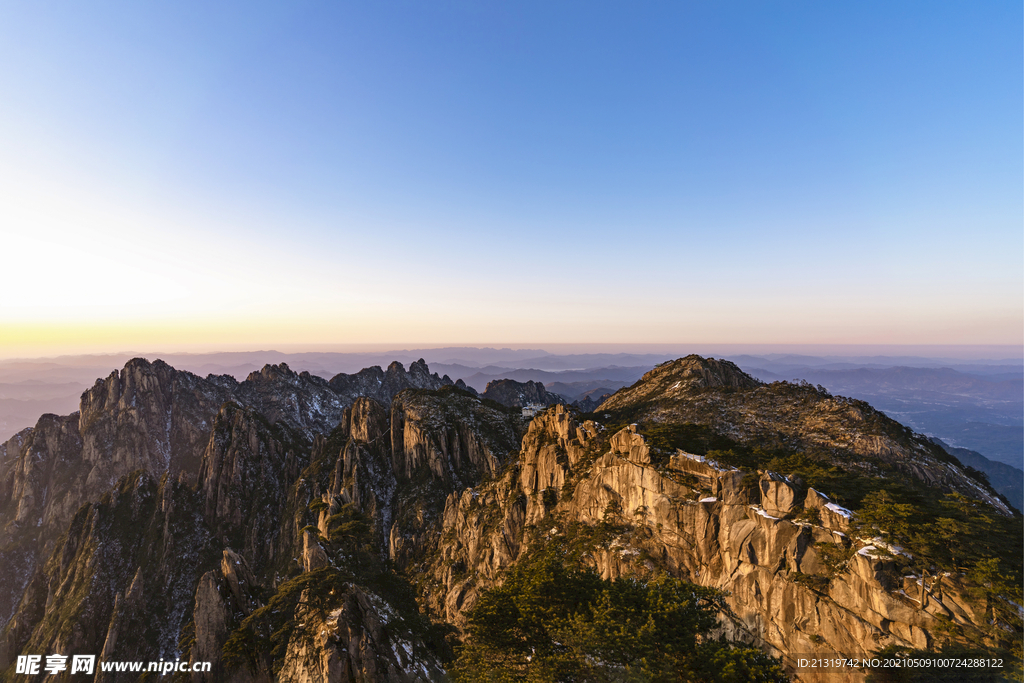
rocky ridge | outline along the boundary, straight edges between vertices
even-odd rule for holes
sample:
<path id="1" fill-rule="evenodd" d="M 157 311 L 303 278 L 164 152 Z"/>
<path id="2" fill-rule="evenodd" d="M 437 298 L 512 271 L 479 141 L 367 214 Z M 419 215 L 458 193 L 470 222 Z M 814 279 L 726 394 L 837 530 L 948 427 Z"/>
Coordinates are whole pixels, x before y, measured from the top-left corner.
<path id="1" fill-rule="evenodd" d="M 1010 507 L 993 491 L 968 475 L 958 461 L 924 435 L 917 434 L 861 401 L 833 396 L 820 387 L 784 382 L 765 384 L 747 375 L 731 362 L 691 356 L 657 366 L 631 387 L 621 390 L 605 401 L 593 412 L 638 422 L 690 424 L 703 426 L 740 444 L 757 445 L 761 447 L 796 450 L 825 455 L 840 468 L 882 475 L 883 465 L 898 470 L 901 474 L 982 500 L 1010 516 Z"/>
<path id="2" fill-rule="evenodd" d="M 544 406 L 566 402 L 563 398 L 547 391 L 542 383 L 534 381 L 520 382 L 510 379 L 502 379 L 488 382 L 482 396 L 483 398 L 490 399 L 507 406 L 524 407 L 531 405 L 539 405 Z"/>
<path id="3" fill-rule="evenodd" d="M 201 377 L 174 369 L 164 363 L 135 359 L 82 394 L 81 411 L 66 417 L 44 415 L 34 428 L 24 430 L 0 446 L 0 574 L 6 576 L 0 595 L 0 626 L 5 627 L 0 647 L 0 667 L 27 643 L 41 644 L 31 626 L 40 608 L 32 587 L 59 580 L 44 560 L 60 550 L 61 539 L 83 506 L 102 499 L 142 472 L 148 481 L 172 482 L 174 486 L 197 487 L 201 495 L 189 505 L 190 514 L 205 517 L 204 533 L 215 532 L 222 542 L 254 550 L 249 561 L 259 567 L 270 567 L 288 544 L 269 543 L 269 551 L 254 551 L 261 539 L 281 536 L 273 511 L 282 509 L 288 485 L 307 464 L 313 436 L 330 432 L 342 418 L 348 401 L 321 378 L 291 371 L 286 365 L 268 366 L 239 383 L 229 375 Z M 406 374 L 399 363 L 391 365 L 388 387 L 419 382 L 437 384 L 420 363 Z M 113 613 L 117 596 L 97 594 L 88 600 L 105 605 L 96 613 Z M 129 540 L 101 535 L 89 547 L 123 547 Z M 180 564 L 168 555 L 165 570 Z M 186 566 L 180 574 L 187 577 L 193 574 Z M 266 495 L 252 497 L 252 491 L 266 491 Z M 160 652 L 170 647 L 165 638 Z"/>
<path id="4" fill-rule="evenodd" d="M 406 389 L 435 389 L 454 384 L 447 375 L 440 377 L 435 373 L 431 374 L 425 360 L 421 359 L 411 364 L 407 373 L 399 361 L 391 362 L 386 371 L 375 365 L 353 374 L 338 374 L 329 381 L 330 388 L 346 402 L 350 403 L 360 397 L 370 398 L 383 405 L 388 406 L 394 396 Z"/>
<path id="5" fill-rule="evenodd" d="M 201 378 L 137 359 L 89 391 L 88 419 L 47 417 L 0 448 L 0 510 L 5 542 L 0 560 L 15 572 L 0 647 L 0 671 L 21 651 L 91 651 L 112 659 L 184 658 L 216 662 L 216 670 L 193 681 L 442 680 L 444 663 L 477 598 L 534 545 L 559 536 L 587 543 L 585 558 L 603 577 L 646 576 L 662 571 L 730 593 L 720 632 L 778 654 L 871 652 L 887 644 L 930 648 L 950 626 L 980 632 L 987 617 L 961 575 L 921 581 L 895 576 L 891 556 L 853 535 L 855 515 L 793 477 L 765 470 L 737 469 L 662 443 L 656 427 L 674 421 L 709 429 L 727 439 L 819 449 L 886 472 L 906 471 L 936 490 L 957 491 L 1001 513 L 1000 500 L 950 459 L 943 460 L 864 404 L 833 398 L 811 387 L 762 385 L 727 363 L 690 357 L 661 367 L 607 401 L 590 417 L 556 404 L 526 424 L 519 410 L 483 400 L 420 367 L 373 369 L 328 382 L 273 365 L 239 383 L 223 377 Z M 642 418 L 620 428 L 609 420 L 624 416 Z M 831 548 L 848 558 L 836 569 Z M 77 477 L 93 483 L 72 492 Z"/>

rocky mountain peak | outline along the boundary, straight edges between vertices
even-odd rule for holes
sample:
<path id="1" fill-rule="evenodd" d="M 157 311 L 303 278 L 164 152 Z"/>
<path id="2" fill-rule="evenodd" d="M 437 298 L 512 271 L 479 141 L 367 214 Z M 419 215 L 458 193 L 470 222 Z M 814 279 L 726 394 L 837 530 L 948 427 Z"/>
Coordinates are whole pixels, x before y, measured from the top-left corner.
<path id="1" fill-rule="evenodd" d="M 407 372 L 401 362 L 393 361 L 384 372 L 379 366 L 373 366 L 352 374 L 341 373 L 330 379 L 329 386 L 338 395 L 350 403 L 360 396 L 368 397 L 385 406 L 390 406 L 394 397 L 400 392 L 406 389 L 424 389 L 435 390 L 452 383 L 449 377 L 441 378 L 435 373 L 431 374 L 425 361 L 421 359 L 411 364 Z"/>
<path id="2" fill-rule="evenodd" d="M 686 381 L 695 386 L 704 387 L 720 387 L 753 388 L 763 383 L 744 372 L 734 362 L 712 358 L 706 358 L 692 354 L 686 357 L 660 365 L 645 375 L 644 380 L 667 376 Z"/>
<path id="3" fill-rule="evenodd" d="M 516 407 L 523 407 L 529 405 L 551 405 L 566 402 L 560 396 L 548 392 L 542 383 L 536 381 L 520 382 L 510 379 L 501 379 L 488 382 L 482 397 L 488 399 L 494 400 L 504 405 Z"/>
<path id="4" fill-rule="evenodd" d="M 121 371 L 114 370 L 106 379 L 97 379 L 93 387 L 83 393 L 81 401 L 81 418 L 83 426 L 89 423 L 102 412 L 112 410 L 118 411 L 135 407 L 137 395 L 159 394 L 164 399 L 168 394 L 178 371 L 160 360 L 151 362 L 143 358 L 135 358 L 128 361 Z"/>
<path id="5" fill-rule="evenodd" d="M 256 383 L 262 381 L 296 381 L 298 378 L 298 374 L 291 370 L 285 362 L 278 365 L 266 364 L 261 370 L 250 373 L 247 377 L 246 381 Z"/>
<path id="6" fill-rule="evenodd" d="M 1003 514 L 1010 514 L 1009 508 L 987 487 L 970 476 L 924 436 L 916 433 L 863 402 L 832 395 L 807 383 L 775 382 L 767 385 L 745 374 L 732 362 L 704 358 L 693 355 L 657 366 L 629 388 L 618 391 L 594 411 L 619 422 L 692 424 L 720 441 L 718 448 L 767 448 L 805 453 L 849 472 L 867 468 L 891 472 L 989 503 Z"/>
<path id="7" fill-rule="evenodd" d="M 764 384 L 747 374 L 730 361 L 692 355 L 663 363 L 645 374 L 637 383 L 630 387 L 617 392 L 600 406 L 601 410 L 614 409 L 640 402 L 653 401 L 686 397 L 697 391 L 709 389 L 754 389 Z"/>
<path id="8" fill-rule="evenodd" d="M 424 359 L 420 358 L 419 360 L 411 364 L 409 369 L 409 373 L 412 378 L 421 382 L 429 381 L 431 374 Z"/>

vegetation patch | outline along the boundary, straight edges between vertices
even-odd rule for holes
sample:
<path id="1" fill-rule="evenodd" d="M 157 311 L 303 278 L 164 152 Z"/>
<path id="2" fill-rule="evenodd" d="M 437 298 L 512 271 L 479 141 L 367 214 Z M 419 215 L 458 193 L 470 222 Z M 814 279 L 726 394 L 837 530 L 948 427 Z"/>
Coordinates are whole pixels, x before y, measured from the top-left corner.
<path id="1" fill-rule="evenodd" d="M 520 560 L 508 573 L 502 585 L 484 592 L 469 616 L 469 637 L 451 671 L 456 681 L 707 681 L 712 682 L 787 681 L 779 661 L 754 648 L 736 647 L 710 637 L 725 606 L 723 592 L 687 583 L 663 574 L 646 581 L 630 577 L 609 582 L 577 562 L 569 544 L 556 542 L 543 545 Z"/>

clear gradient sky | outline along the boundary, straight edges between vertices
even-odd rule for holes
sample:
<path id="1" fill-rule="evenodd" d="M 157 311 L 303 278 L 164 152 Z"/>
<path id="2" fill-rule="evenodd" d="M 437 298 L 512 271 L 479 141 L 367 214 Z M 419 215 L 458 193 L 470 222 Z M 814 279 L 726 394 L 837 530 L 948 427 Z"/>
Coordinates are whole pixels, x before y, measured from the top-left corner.
<path id="1" fill-rule="evenodd" d="M 360 343 L 664 343 L 1023 344 L 1024 340 L 1024 56 L 1021 2 L 514 2 L 42 2 L 0 4 L 0 357 L 149 348 L 206 350 Z"/>

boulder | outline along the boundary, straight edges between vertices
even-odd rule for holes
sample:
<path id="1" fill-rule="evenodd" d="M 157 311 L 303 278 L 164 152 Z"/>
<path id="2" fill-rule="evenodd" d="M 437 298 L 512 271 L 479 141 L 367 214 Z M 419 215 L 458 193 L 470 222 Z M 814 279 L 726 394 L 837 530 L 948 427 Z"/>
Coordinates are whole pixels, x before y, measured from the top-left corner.
<path id="1" fill-rule="evenodd" d="M 798 492 L 796 488 L 787 478 L 772 472 L 765 472 L 759 479 L 758 484 L 761 500 L 761 507 L 772 516 L 783 517 L 792 515 L 799 509 L 798 502 Z"/>
<path id="2" fill-rule="evenodd" d="M 637 425 L 633 424 L 624 428 L 611 437 L 610 441 L 611 453 L 620 454 L 627 459 L 637 463 L 650 464 L 650 449 L 642 435 L 637 432 Z"/>

